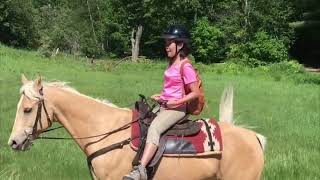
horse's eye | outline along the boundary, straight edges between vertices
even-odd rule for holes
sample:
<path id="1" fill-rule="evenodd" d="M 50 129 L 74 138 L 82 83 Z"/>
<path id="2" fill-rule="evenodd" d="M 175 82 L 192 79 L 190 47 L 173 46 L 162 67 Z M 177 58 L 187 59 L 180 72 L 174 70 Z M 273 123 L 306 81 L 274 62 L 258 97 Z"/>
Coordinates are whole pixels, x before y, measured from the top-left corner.
<path id="1" fill-rule="evenodd" d="M 24 113 L 30 113 L 32 110 L 32 108 L 25 108 L 24 111 Z"/>

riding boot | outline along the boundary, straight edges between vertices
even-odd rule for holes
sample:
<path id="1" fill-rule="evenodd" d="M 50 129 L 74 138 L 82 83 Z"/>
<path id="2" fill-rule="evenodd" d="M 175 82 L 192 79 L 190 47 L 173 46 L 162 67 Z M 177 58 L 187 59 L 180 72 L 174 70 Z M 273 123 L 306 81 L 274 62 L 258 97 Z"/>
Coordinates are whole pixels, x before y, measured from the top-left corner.
<path id="1" fill-rule="evenodd" d="M 128 174 L 123 177 L 123 180 L 147 180 L 147 173 L 146 168 L 141 165 L 137 165 L 139 166 L 134 166 L 132 171 Z"/>

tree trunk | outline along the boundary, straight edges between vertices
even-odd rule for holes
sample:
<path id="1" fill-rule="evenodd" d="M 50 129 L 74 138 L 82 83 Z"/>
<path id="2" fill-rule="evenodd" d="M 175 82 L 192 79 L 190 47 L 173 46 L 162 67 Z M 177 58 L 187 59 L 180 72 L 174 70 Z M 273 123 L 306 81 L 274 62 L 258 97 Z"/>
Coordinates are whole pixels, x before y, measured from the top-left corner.
<path id="1" fill-rule="evenodd" d="M 135 47 L 135 37 L 134 39 L 135 32 L 135 28 L 133 28 L 132 31 L 131 36 L 131 40 L 132 54 L 132 61 L 135 61 L 134 57 Z"/>
<path id="2" fill-rule="evenodd" d="M 139 49 L 140 49 L 139 47 L 142 34 L 143 30 L 143 29 L 142 25 L 139 25 L 136 32 L 135 33 L 135 29 L 133 28 L 131 36 L 132 52 L 132 61 L 135 62 L 137 61 L 139 54 Z"/>
<path id="3" fill-rule="evenodd" d="M 94 26 L 93 17 L 92 19 L 91 9 L 89 4 L 89 0 L 85 1 L 87 2 L 87 6 L 90 19 L 91 23 L 91 26 L 93 34 L 93 35 L 94 40 L 97 46 L 98 43 L 97 38 Z"/>
<path id="4" fill-rule="evenodd" d="M 101 43 L 101 50 L 104 51 L 105 51 L 105 48 L 104 43 Z"/>
<path id="5" fill-rule="evenodd" d="M 244 15 L 245 19 L 245 29 L 247 30 L 249 23 L 249 19 L 248 21 L 249 17 L 249 12 L 250 14 L 249 9 L 249 4 L 248 0 L 244 0 L 244 9 L 245 17 Z"/>

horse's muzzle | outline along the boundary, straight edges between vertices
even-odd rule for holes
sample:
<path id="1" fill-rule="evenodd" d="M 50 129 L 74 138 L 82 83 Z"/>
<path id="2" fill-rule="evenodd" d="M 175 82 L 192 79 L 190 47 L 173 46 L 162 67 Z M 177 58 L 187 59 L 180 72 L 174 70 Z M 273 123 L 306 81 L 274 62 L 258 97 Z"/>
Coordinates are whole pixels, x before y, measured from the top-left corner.
<path id="1" fill-rule="evenodd" d="M 17 150 L 24 151 L 29 149 L 32 144 L 32 141 L 30 139 L 26 138 L 23 140 L 19 140 L 21 141 L 14 139 L 10 139 L 8 143 L 8 144 L 13 150 Z"/>

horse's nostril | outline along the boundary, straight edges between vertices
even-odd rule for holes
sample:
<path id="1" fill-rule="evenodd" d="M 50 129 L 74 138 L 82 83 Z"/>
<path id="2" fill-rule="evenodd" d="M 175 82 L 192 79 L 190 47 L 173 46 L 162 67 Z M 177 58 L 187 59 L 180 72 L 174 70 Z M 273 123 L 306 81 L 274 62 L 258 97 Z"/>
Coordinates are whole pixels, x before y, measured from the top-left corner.
<path id="1" fill-rule="evenodd" d="M 12 145 L 17 145 L 17 142 L 14 140 L 12 140 Z"/>
<path id="2" fill-rule="evenodd" d="M 9 143 L 9 146 L 14 147 L 18 146 L 17 145 L 17 142 L 15 140 L 11 140 Z"/>

